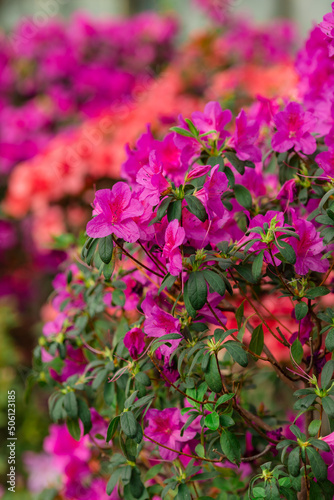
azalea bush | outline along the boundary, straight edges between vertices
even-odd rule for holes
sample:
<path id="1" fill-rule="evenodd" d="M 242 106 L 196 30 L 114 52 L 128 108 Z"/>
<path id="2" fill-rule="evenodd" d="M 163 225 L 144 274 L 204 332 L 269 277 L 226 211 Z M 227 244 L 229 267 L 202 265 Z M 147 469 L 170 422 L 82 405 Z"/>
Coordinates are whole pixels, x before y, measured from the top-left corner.
<path id="1" fill-rule="evenodd" d="M 61 273 L 55 278 L 49 318 L 34 354 L 34 373 L 31 381 L 54 389 L 48 405 L 54 424 L 44 446 L 45 455 L 26 457 L 32 479 L 41 459 L 50 464 L 48 482 L 35 482 L 33 491 L 51 494 L 65 499 L 80 498 L 170 499 L 261 499 L 334 498 L 333 442 L 334 330 L 332 295 L 334 220 L 333 120 L 330 107 L 323 102 L 333 102 L 333 91 L 326 81 L 333 63 L 331 51 L 334 16 L 328 14 L 299 54 L 299 68 L 304 68 L 297 99 L 288 101 L 267 99 L 236 115 L 213 100 L 188 116 L 182 115 L 162 140 L 147 132 L 128 153 L 121 171 L 122 181 L 96 191 L 91 219 L 86 226 L 87 240 L 74 247 Z M 313 56 L 313 71 L 327 77 L 313 79 L 306 61 Z"/>

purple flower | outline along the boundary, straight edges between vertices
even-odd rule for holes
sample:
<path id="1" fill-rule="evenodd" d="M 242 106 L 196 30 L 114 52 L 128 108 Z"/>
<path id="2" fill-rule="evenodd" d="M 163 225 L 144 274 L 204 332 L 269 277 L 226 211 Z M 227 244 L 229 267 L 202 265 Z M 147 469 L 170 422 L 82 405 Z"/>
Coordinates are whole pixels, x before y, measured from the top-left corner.
<path id="1" fill-rule="evenodd" d="M 242 161 L 248 160 L 253 162 L 257 162 L 261 161 L 262 157 L 261 150 L 257 147 L 254 144 L 258 138 L 259 132 L 259 127 L 257 123 L 253 121 L 248 123 L 247 116 L 244 110 L 242 110 L 236 118 L 236 128 L 231 140 L 230 145 L 235 148 L 237 157 Z"/>
<path id="2" fill-rule="evenodd" d="M 286 181 L 282 186 L 278 194 L 277 195 L 276 199 L 286 200 L 290 203 L 294 201 L 296 190 L 296 182 L 295 178 L 290 180 Z"/>
<path id="3" fill-rule="evenodd" d="M 177 408 L 167 408 L 161 411 L 156 409 L 149 409 L 145 417 L 149 423 L 148 427 L 145 430 L 145 434 L 149 437 L 162 444 L 177 451 L 170 451 L 163 447 L 159 447 L 159 453 L 164 460 L 175 460 L 178 456 L 177 452 L 181 450 L 184 445 L 184 443 L 192 439 L 196 436 L 196 431 L 189 426 L 184 432 L 182 437 L 180 432 L 188 417 L 186 415 L 182 416 L 180 410 Z"/>
<path id="4" fill-rule="evenodd" d="M 170 188 L 170 186 L 168 182 L 165 178 L 163 174 L 162 164 L 158 161 L 156 151 L 152 151 L 149 156 L 149 164 L 141 168 L 137 174 L 136 179 L 137 183 L 141 185 L 144 188 L 140 195 L 140 200 L 148 200 L 149 204 L 153 206 L 158 204 L 162 193 Z"/>
<path id="5" fill-rule="evenodd" d="M 182 257 L 180 252 L 179 247 L 183 242 L 185 238 L 185 231 L 183 227 L 180 227 L 178 219 L 173 219 L 168 225 L 165 232 L 165 245 L 163 249 L 163 256 L 170 261 L 167 264 L 167 269 L 171 275 L 176 276 L 182 271 Z"/>
<path id="6" fill-rule="evenodd" d="M 87 235 L 93 238 L 101 238 L 114 233 L 118 238 L 122 238 L 128 242 L 134 242 L 138 240 L 140 236 L 138 226 L 132 219 L 142 214 L 144 210 L 141 204 L 136 200 L 132 199 L 129 186 L 123 182 L 119 182 L 114 185 L 112 189 L 103 189 L 96 192 L 94 203 L 95 209 L 93 213 L 97 214 L 87 225 Z"/>
<path id="7" fill-rule="evenodd" d="M 324 170 L 324 173 L 330 178 L 328 179 L 333 179 L 334 177 L 334 147 L 329 147 L 328 151 L 325 151 L 318 154 L 315 158 L 315 160 L 318 164 L 320 168 Z"/>
<path id="8" fill-rule="evenodd" d="M 145 345 L 145 335 L 142 329 L 135 327 L 128 331 L 125 336 L 123 341 L 125 346 L 129 351 L 130 355 L 133 359 L 138 359 L 139 355 L 144 351 Z"/>
<path id="9" fill-rule="evenodd" d="M 296 219 L 294 222 L 294 226 L 300 239 L 291 238 L 290 243 L 294 249 L 297 257 L 295 266 L 295 270 L 297 274 L 303 275 L 307 274 L 310 270 L 322 273 L 327 271 L 329 265 L 328 260 L 322 258 L 324 247 L 321 237 L 311 222 L 303 219 Z"/>
<path id="10" fill-rule="evenodd" d="M 312 154 L 316 149 L 316 140 L 311 134 L 316 124 L 316 120 L 310 112 L 305 112 L 300 104 L 295 102 L 291 102 L 286 106 L 285 110 L 280 112 L 275 115 L 274 120 L 277 130 L 272 139 L 272 148 L 276 151 L 281 153 L 293 148 L 297 151 L 301 151 L 306 154 Z"/>

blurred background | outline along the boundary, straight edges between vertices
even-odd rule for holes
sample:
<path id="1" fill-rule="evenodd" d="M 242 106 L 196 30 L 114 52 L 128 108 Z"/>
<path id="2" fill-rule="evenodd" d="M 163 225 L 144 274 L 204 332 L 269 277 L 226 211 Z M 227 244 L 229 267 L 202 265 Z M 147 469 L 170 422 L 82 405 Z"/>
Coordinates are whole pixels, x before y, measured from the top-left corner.
<path id="1" fill-rule="evenodd" d="M 190 0 L 56 0 L 0 0 L 0 25 L 2 29 L 10 29 L 24 16 L 30 16 L 35 15 L 39 17 L 42 24 L 47 14 L 52 16 L 56 14 L 67 16 L 78 10 L 83 10 L 98 16 L 109 15 L 126 15 L 150 9 L 160 12 L 175 11 L 181 17 L 183 26 L 183 36 L 187 35 L 190 31 L 203 26 L 203 16 L 200 10 L 195 8 Z M 327 0 L 228 0 L 231 9 L 247 14 L 257 21 L 262 22 L 269 20 L 275 17 L 283 17 L 290 18 L 296 22 L 301 35 L 305 35 L 311 25 L 321 20 L 324 12 L 330 11 L 331 1 Z"/>

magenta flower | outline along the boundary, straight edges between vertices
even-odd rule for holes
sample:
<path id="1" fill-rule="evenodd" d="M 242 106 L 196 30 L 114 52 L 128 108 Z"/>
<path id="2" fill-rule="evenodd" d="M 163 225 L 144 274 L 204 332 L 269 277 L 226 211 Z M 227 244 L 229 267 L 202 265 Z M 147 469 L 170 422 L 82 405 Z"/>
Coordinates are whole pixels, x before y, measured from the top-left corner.
<path id="1" fill-rule="evenodd" d="M 228 181 L 226 175 L 222 172 L 219 171 L 219 165 L 217 165 L 212 168 L 211 173 L 206 179 L 204 185 L 202 189 L 198 191 L 199 199 L 202 192 L 205 196 L 204 204 L 207 210 L 209 217 L 212 218 L 216 215 L 222 217 L 225 210 L 221 198 L 222 194 L 228 189 Z"/>
<path id="2" fill-rule="evenodd" d="M 59 313 L 54 320 L 46 323 L 43 327 L 43 334 L 47 337 L 56 336 L 63 331 L 64 323 L 67 319 L 67 315 L 64 313 Z"/>
<path id="3" fill-rule="evenodd" d="M 165 178 L 163 174 L 162 164 L 157 159 L 156 151 L 152 151 L 149 156 L 149 164 L 141 168 L 138 173 L 136 177 L 137 183 L 144 187 L 143 191 L 140 195 L 140 199 L 143 200 L 147 199 L 150 205 L 154 206 L 158 204 L 162 193 L 170 188 L 170 186 L 168 182 Z"/>
<path id="4" fill-rule="evenodd" d="M 282 186 L 278 194 L 277 195 L 276 199 L 286 200 L 291 203 L 294 200 L 296 191 L 296 182 L 295 178 L 290 180 L 286 181 Z"/>
<path id="5" fill-rule="evenodd" d="M 301 151 L 306 154 L 312 154 L 316 149 L 316 141 L 310 132 L 315 128 L 316 120 L 310 112 L 305 112 L 300 104 L 295 102 L 291 102 L 286 106 L 285 110 L 280 112 L 275 115 L 274 120 L 277 130 L 272 139 L 272 148 L 276 151 L 281 153 L 293 148 L 297 151 Z"/>
<path id="6" fill-rule="evenodd" d="M 326 36 L 329 40 L 327 41 L 329 42 L 328 47 L 329 55 L 331 58 L 334 54 L 334 1 L 332 4 L 332 12 L 327 14 L 323 17 L 323 21 L 318 25 L 321 30 Z"/>
<path id="7" fill-rule="evenodd" d="M 192 120 L 194 124 L 201 134 L 206 133 L 213 130 L 217 131 L 219 140 L 218 147 L 221 147 L 222 143 L 230 136 L 230 133 L 225 130 L 226 125 L 230 122 L 232 118 L 232 114 L 230 110 L 225 110 L 223 111 L 219 103 L 214 101 L 210 101 L 212 102 L 207 103 L 204 109 L 204 113 L 197 111 L 192 113 Z M 212 139 L 217 134 L 213 134 L 207 137 Z"/>
<path id="8" fill-rule="evenodd" d="M 324 170 L 324 173 L 328 176 L 329 180 L 334 178 L 334 147 L 329 147 L 328 151 L 325 151 L 318 154 L 315 158 L 315 160 L 318 164 L 320 168 Z"/>
<path id="9" fill-rule="evenodd" d="M 152 337 L 161 337 L 168 334 L 176 333 L 180 333 L 180 324 L 179 320 L 156 305 L 155 301 L 152 295 L 149 292 L 142 304 L 142 308 L 145 314 L 144 329 L 146 335 Z M 180 336 L 180 340 L 177 339 L 168 341 L 172 346 L 163 345 L 159 348 L 162 355 L 169 356 L 177 347 L 181 340 L 181 333 Z"/>
<path id="10" fill-rule="evenodd" d="M 196 165 L 186 176 L 186 182 L 191 180 L 202 176 L 205 175 L 211 170 L 212 166 L 210 165 L 202 165 L 194 164 Z"/>
<path id="11" fill-rule="evenodd" d="M 196 432 L 190 425 L 184 432 L 182 437 L 180 432 L 187 419 L 187 415 L 182 416 L 180 410 L 177 408 L 167 408 L 161 411 L 156 409 L 149 409 L 145 417 L 149 423 L 148 427 L 144 430 L 147 436 L 164 445 L 175 450 L 176 452 L 168 450 L 162 447 L 159 447 L 159 453 L 164 460 L 175 460 L 178 456 L 177 451 L 182 451 L 181 450 L 184 445 L 184 443 L 192 439 L 196 436 Z"/>
<path id="12" fill-rule="evenodd" d="M 139 355 L 144 351 L 145 345 L 145 335 L 142 329 L 138 328 L 133 328 L 127 332 L 125 336 L 123 341 L 125 346 L 129 351 L 130 355 L 133 359 L 138 359 Z"/>
<path id="13" fill-rule="evenodd" d="M 126 241 L 131 243 L 137 241 L 140 236 L 138 227 L 132 219 L 142 214 L 144 209 L 141 204 L 136 200 L 132 199 L 129 186 L 123 182 L 118 182 L 113 186 L 111 190 L 107 189 L 103 189 L 96 192 L 94 203 L 95 209 L 93 213 L 97 214 L 92 220 L 88 222 L 86 230 L 88 235 L 93 238 L 101 238 L 114 233 L 118 238 L 122 238 Z"/>
<path id="14" fill-rule="evenodd" d="M 261 150 L 254 145 L 258 138 L 259 132 L 259 127 L 257 123 L 253 121 L 248 123 L 247 116 L 244 110 L 242 110 L 236 118 L 236 128 L 231 140 L 230 145 L 235 148 L 237 157 L 242 161 L 248 160 L 253 162 L 257 162 L 261 161 L 262 157 Z"/>
<path id="15" fill-rule="evenodd" d="M 182 271 L 182 257 L 179 248 L 182 244 L 185 238 L 185 231 L 183 227 L 180 227 L 179 221 L 177 219 L 173 219 L 168 225 L 165 232 L 165 245 L 163 249 L 163 256 L 170 261 L 167 264 L 167 269 L 171 275 L 176 276 Z"/>
<path id="16" fill-rule="evenodd" d="M 303 219 L 296 219 L 294 222 L 294 226 L 300 239 L 291 238 L 290 244 L 294 248 L 297 258 L 295 266 L 296 273 L 302 275 L 307 274 L 310 270 L 322 273 L 327 271 L 329 264 L 327 259 L 322 259 L 322 254 L 325 249 L 321 237 L 311 222 Z"/>

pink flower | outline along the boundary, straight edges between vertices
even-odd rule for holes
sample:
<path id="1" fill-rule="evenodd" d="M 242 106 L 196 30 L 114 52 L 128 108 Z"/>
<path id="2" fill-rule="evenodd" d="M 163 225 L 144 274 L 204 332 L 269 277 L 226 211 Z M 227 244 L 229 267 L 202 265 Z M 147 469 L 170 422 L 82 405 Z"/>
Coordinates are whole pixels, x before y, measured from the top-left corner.
<path id="1" fill-rule="evenodd" d="M 305 112 L 300 104 L 295 102 L 291 102 L 286 106 L 285 110 L 280 112 L 275 115 L 274 120 L 277 130 L 272 139 L 272 148 L 278 152 L 285 152 L 294 147 L 296 151 L 301 151 L 306 154 L 312 154 L 316 149 L 316 141 L 310 132 L 315 128 L 316 120 L 310 112 Z"/>
<path id="2" fill-rule="evenodd" d="M 315 158 L 315 160 L 318 164 L 320 168 L 324 170 L 324 172 L 330 179 L 334 179 L 334 147 L 329 147 L 328 151 L 325 151 L 318 154 Z"/>
<path id="3" fill-rule="evenodd" d="M 123 182 L 119 182 L 114 185 L 112 189 L 103 189 L 96 192 L 94 203 L 95 209 L 93 213 L 97 214 L 87 225 L 87 235 L 93 238 L 101 238 L 114 233 L 118 238 L 122 238 L 126 241 L 131 243 L 139 240 L 139 230 L 136 224 L 132 219 L 142 214 L 144 210 L 141 204 L 136 200 L 132 199 L 129 186 Z"/>
<path id="4" fill-rule="evenodd" d="M 286 181 L 282 186 L 276 198 L 279 199 L 286 200 L 290 203 L 294 201 L 296 189 L 296 182 L 295 178 L 290 180 Z"/>
<path id="5" fill-rule="evenodd" d="M 189 181 L 198 177 L 200 177 L 207 174 L 211 169 L 213 167 L 210 165 L 198 165 L 194 164 L 196 165 L 186 176 L 186 181 Z"/>
<path id="6" fill-rule="evenodd" d="M 327 465 L 329 465 L 328 470 L 328 479 L 332 482 L 334 483 L 334 432 L 333 432 L 328 435 L 324 437 L 320 438 L 330 446 L 330 452 L 326 452 L 322 453 L 322 457 L 323 457 Z"/>
<path id="7" fill-rule="evenodd" d="M 139 355 L 144 351 L 145 345 L 145 335 L 142 329 L 138 328 L 133 328 L 127 332 L 125 336 L 123 341 L 125 346 L 129 351 L 130 355 L 133 359 L 138 359 Z"/>
<path id="8" fill-rule="evenodd" d="M 230 142 L 231 146 L 235 148 L 237 157 L 242 161 L 248 160 L 253 162 L 257 162 L 261 161 L 262 157 L 261 150 L 254 145 L 258 137 L 259 133 L 259 127 L 257 123 L 253 121 L 247 123 L 247 116 L 244 110 L 242 110 L 236 118 L 236 129 Z"/>
<path id="9" fill-rule="evenodd" d="M 173 219 L 168 225 L 166 229 L 165 236 L 165 245 L 163 249 L 163 257 L 169 259 L 169 263 L 167 265 L 168 270 L 171 275 L 176 276 L 182 271 L 182 257 L 180 252 L 179 247 L 183 242 L 185 238 L 185 231 L 183 227 L 180 227 L 178 219 Z"/>
<path id="10" fill-rule="evenodd" d="M 221 147 L 222 143 L 230 136 L 230 133 L 225 130 L 226 125 L 230 122 L 232 118 L 232 114 L 230 110 L 223 110 L 218 102 L 210 101 L 212 102 L 207 103 L 204 109 L 204 113 L 197 111 L 192 113 L 192 120 L 194 124 L 201 134 L 206 133 L 213 130 L 217 131 L 219 139 L 218 143 L 218 147 Z M 206 137 L 210 138 L 215 136 L 214 134 Z"/>
<path id="11" fill-rule="evenodd" d="M 154 206 L 158 204 L 160 199 L 160 195 L 170 187 L 169 183 L 165 178 L 163 174 L 162 164 L 157 159 L 156 151 L 152 151 L 149 156 L 149 165 L 146 165 L 140 169 L 137 175 L 136 179 L 137 183 L 144 187 L 144 188 L 140 196 L 141 200 L 147 199 L 150 205 Z"/>
<path id="12" fill-rule="evenodd" d="M 176 452 L 168 450 L 162 447 L 159 447 L 159 453 L 164 460 L 175 460 L 178 456 L 178 451 L 181 451 L 184 443 L 192 439 L 196 436 L 196 431 L 189 426 L 184 432 L 182 437 L 180 431 L 188 417 L 186 415 L 182 416 L 180 410 L 177 408 L 167 408 L 161 411 L 156 409 L 151 409 L 146 413 L 146 418 L 149 423 L 148 427 L 144 430 L 147 436 L 164 445 L 177 451 Z"/>
<path id="13" fill-rule="evenodd" d="M 149 292 L 141 305 L 145 315 L 144 330 L 147 336 L 154 337 L 162 337 L 162 336 L 174 333 L 180 333 L 180 324 L 179 320 L 156 305 L 155 300 L 152 295 Z M 176 339 L 167 341 L 171 344 L 171 347 L 164 345 L 159 348 L 162 355 L 169 356 L 177 347 L 181 340 L 181 333 L 180 336 L 180 340 Z"/>
<path id="14" fill-rule="evenodd" d="M 296 238 L 291 238 L 290 244 L 294 248 L 297 258 L 295 268 L 296 273 L 303 275 L 307 274 L 310 270 L 322 273 L 328 269 L 329 264 L 327 259 L 321 259 L 324 247 L 321 237 L 311 222 L 303 219 L 298 219 L 294 221 L 295 229 L 300 238 L 298 241 Z"/>
<path id="15" fill-rule="evenodd" d="M 333 42 L 334 34 L 334 1 L 332 4 L 332 12 L 327 14 L 323 17 L 323 21 L 318 25 L 322 32 L 329 38 L 328 43 L 329 41 L 328 47 L 329 55 L 331 58 L 334 54 L 334 40 Z"/>
<path id="16" fill-rule="evenodd" d="M 222 203 L 221 198 L 222 194 L 228 189 L 228 181 L 226 175 L 222 172 L 219 171 L 219 165 L 215 165 L 211 171 L 211 175 L 206 178 L 203 188 L 197 192 L 198 199 L 201 199 L 201 195 L 204 195 L 204 200 L 202 200 L 206 208 L 210 218 L 212 218 L 216 215 L 220 217 L 223 217 L 225 209 Z"/>

